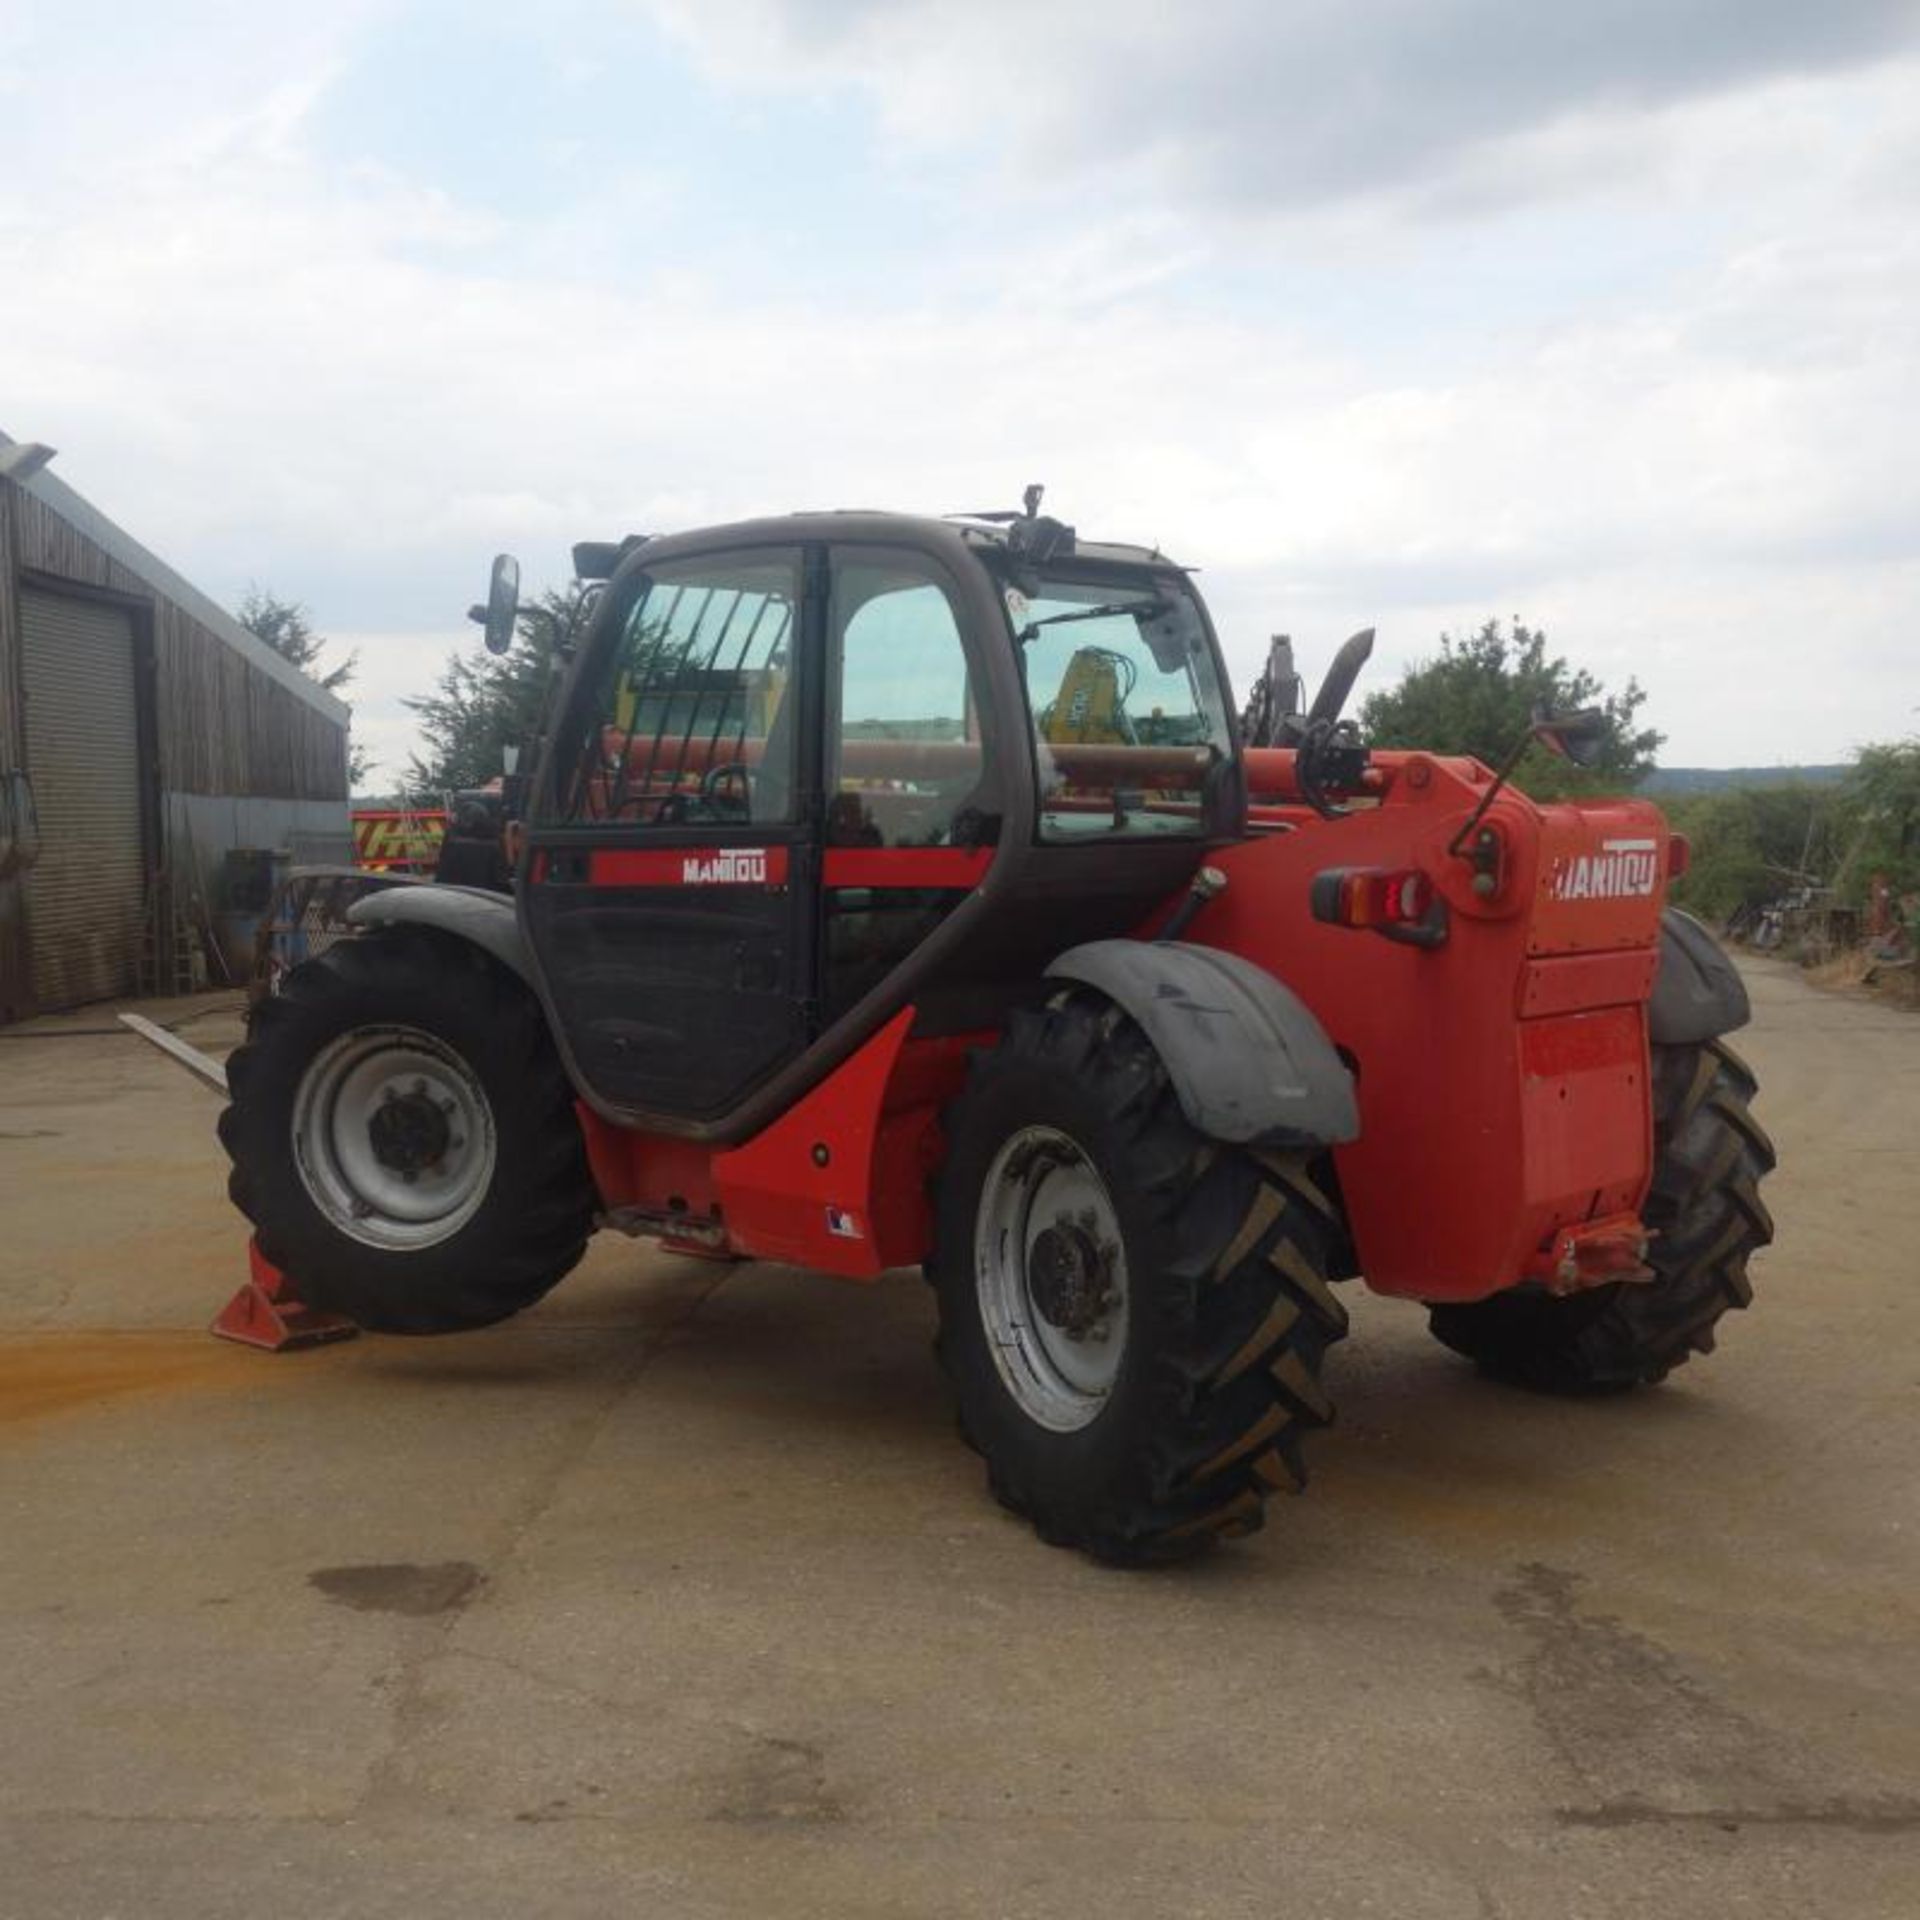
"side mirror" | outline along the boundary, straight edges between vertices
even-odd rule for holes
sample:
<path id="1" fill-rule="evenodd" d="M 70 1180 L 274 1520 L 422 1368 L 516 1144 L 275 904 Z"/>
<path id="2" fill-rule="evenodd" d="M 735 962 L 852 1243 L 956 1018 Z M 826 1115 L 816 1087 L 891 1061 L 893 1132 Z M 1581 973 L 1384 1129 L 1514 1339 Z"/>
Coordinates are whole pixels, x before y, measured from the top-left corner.
<path id="1" fill-rule="evenodd" d="M 1474 842 L 1476 831 L 1532 741 L 1536 740 L 1574 765 L 1584 768 L 1596 765 L 1608 739 L 1609 725 L 1604 709 L 1593 707 L 1560 714 L 1535 706 L 1528 729 L 1522 733 L 1476 807 L 1448 845 L 1448 857 L 1459 856 Z M 1468 851 L 1465 857 L 1473 861 L 1477 856 Z M 1489 879 L 1487 890 L 1495 883 Z"/>
<path id="2" fill-rule="evenodd" d="M 520 577 L 518 563 L 510 554 L 499 554 L 493 561 L 487 603 L 470 608 L 468 617 L 483 627 L 485 645 L 492 654 L 504 655 L 512 646 L 519 609 Z"/>
<path id="3" fill-rule="evenodd" d="M 1597 764 L 1608 740 L 1608 720 L 1603 708 L 1590 707 L 1567 713 L 1553 713 L 1536 707 L 1532 717 L 1532 737 L 1574 765 L 1587 769 Z"/>

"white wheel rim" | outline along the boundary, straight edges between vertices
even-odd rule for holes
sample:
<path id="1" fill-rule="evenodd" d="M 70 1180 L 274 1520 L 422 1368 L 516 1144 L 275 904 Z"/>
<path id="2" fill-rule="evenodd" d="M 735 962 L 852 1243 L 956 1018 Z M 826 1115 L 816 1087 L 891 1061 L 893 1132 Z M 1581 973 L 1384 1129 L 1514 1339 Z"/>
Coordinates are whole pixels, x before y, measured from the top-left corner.
<path id="1" fill-rule="evenodd" d="M 1104 1182 L 1083 1148 L 1057 1128 L 1027 1127 L 1009 1137 L 996 1155 L 984 1183 L 976 1217 L 975 1264 L 978 1305 L 989 1348 L 1010 1394 L 1028 1417 L 1054 1432 L 1083 1429 L 1102 1412 L 1119 1377 L 1127 1341 L 1130 1291 L 1119 1219 Z"/>
<path id="2" fill-rule="evenodd" d="M 332 1226 L 364 1245 L 412 1252 L 445 1242 L 475 1215 L 491 1184 L 497 1157 L 496 1132 L 489 1102 L 476 1076 L 457 1053 L 429 1033 L 402 1025 L 354 1029 L 331 1042 L 307 1067 L 296 1094 L 291 1134 L 296 1163 L 307 1193 Z"/>

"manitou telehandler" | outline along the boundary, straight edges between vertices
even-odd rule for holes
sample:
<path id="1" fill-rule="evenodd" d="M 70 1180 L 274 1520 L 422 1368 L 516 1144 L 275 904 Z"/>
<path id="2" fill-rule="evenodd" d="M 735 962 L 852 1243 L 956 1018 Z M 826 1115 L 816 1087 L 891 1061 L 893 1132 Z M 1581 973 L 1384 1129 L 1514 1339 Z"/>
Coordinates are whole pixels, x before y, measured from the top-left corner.
<path id="1" fill-rule="evenodd" d="M 1582 1393 L 1658 1382 L 1749 1297 L 1747 1258 L 1772 1232 L 1757 1188 L 1774 1155 L 1748 1110 L 1755 1082 L 1722 1038 L 1748 1018 L 1742 983 L 1701 927 L 1663 904 L 1685 848 L 1644 801 L 1537 805 L 1477 760 L 1369 749 L 1339 713 L 1369 641 L 1349 642 L 1308 713 L 1268 689 L 1261 747 L 1243 746 L 1213 629 L 1187 572 L 1157 551 L 1079 540 L 1029 493 L 1023 512 L 933 520 L 872 513 L 816 513 L 576 550 L 579 571 L 605 581 L 558 684 L 510 835 L 512 891 L 409 884 L 358 901 L 354 935 L 290 972 L 255 1008 L 221 1125 L 236 1202 L 301 1297 L 376 1330 L 422 1334 L 486 1326 L 541 1298 L 607 1225 L 692 1253 L 787 1262 L 860 1281 L 923 1263 L 938 1292 L 939 1353 L 994 1492 L 1048 1538 L 1114 1561 L 1168 1560 L 1258 1526 L 1267 1493 L 1301 1485 L 1303 1436 L 1331 1418 L 1322 1362 L 1347 1327 L 1337 1281 L 1426 1302 L 1435 1335 L 1494 1374 Z M 511 639 L 519 572 L 503 555 L 485 615 L 491 646 Z M 1537 735 L 1577 757 L 1595 744 L 1596 716 L 1540 717 Z"/>

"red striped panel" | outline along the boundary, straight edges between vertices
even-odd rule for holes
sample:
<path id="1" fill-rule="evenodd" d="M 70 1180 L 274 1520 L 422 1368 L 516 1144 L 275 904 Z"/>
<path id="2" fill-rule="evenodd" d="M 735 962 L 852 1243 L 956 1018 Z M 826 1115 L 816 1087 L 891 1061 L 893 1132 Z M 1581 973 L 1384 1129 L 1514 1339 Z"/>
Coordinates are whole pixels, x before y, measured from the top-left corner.
<path id="1" fill-rule="evenodd" d="M 589 883 L 597 887 L 667 887 L 719 885 L 784 886 L 789 878 L 789 849 L 783 845 L 755 848 L 636 848 L 596 849 L 590 854 Z M 903 847 L 899 848 L 830 848 L 823 857 L 824 885 L 835 888 L 972 888 L 983 879 L 994 859 L 993 848 Z"/>
<path id="2" fill-rule="evenodd" d="M 896 848 L 827 848 L 823 864 L 825 885 L 836 888 L 942 888 L 967 889 L 977 885 L 989 869 L 996 850 L 989 848 L 937 847 L 904 847 Z"/>
<path id="3" fill-rule="evenodd" d="M 693 847 L 668 849 L 594 849 L 589 858 L 589 884 L 596 887 L 780 887 L 788 883 L 789 851 L 784 845 L 748 848 Z"/>

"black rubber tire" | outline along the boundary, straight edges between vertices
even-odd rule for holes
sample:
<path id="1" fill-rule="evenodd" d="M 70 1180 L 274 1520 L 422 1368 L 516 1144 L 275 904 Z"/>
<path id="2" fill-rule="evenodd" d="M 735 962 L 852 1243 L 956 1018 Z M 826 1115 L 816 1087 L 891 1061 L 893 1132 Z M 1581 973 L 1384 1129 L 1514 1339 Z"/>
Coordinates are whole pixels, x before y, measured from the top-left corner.
<path id="1" fill-rule="evenodd" d="M 578 1263 L 592 1230 L 595 1197 L 570 1087 L 535 1002 L 523 986 L 468 944 L 412 930 L 388 930 L 345 940 L 287 974 L 278 993 L 254 1005 L 246 1042 L 228 1060 L 229 1098 L 218 1132 L 232 1162 L 229 1196 L 254 1227 L 263 1254 L 289 1276 L 303 1301 L 375 1331 L 416 1335 L 465 1331 L 498 1322 L 536 1302 Z M 479 1080 L 492 1109 L 498 1148 L 491 1184 L 474 1215 L 445 1242 L 413 1251 L 370 1246 L 344 1233 L 315 1205 L 298 1170 L 293 1141 L 294 1100 L 304 1071 L 326 1044 L 356 1027 L 397 1024 L 419 1028 L 459 1053 Z"/>
<path id="2" fill-rule="evenodd" d="M 976 1059 L 968 1086 L 946 1116 L 949 1150 L 937 1191 L 933 1277 L 940 1303 L 939 1355 L 956 1393 L 962 1435 L 985 1459 L 991 1491 L 1053 1544 L 1080 1548 L 1111 1564 L 1178 1561 L 1261 1526 L 1267 1494 L 1304 1485 L 1303 1438 L 1333 1418 L 1320 1378 L 1325 1351 L 1347 1331 L 1347 1315 L 1325 1278 L 1339 1224 L 1300 1155 L 1237 1148 L 1208 1140 L 1187 1122 L 1160 1060 L 1139 1028 L 1103 997 L 1077 989 L 1057 996 L 1044 1012 L 1018 1012 L 997 1049 Z M 1000 1375 L 983 1321 L 975 1272 L 975 1224 L 984 1183 L 1003 1141 L 1036 1124 L 1065 1132 L 1097 1167 L 1115 1207 L 1130 1278 L 1129 1329 L 1117 1379 L 1103 1409 L 1078 1432 L 1054 1432 L 1025 1412 Z"/>
<path id="3" fill-rule="evenodd" d="M 1772 1240 L 1773 1225 L 1758 1186 L 1776 1162 L 1773 1145 L 1750 1111 L 1757 1083 L 1745 1064 L 1723 1041 L 1652 1049 L 1656 1164 L 1643 1220 L 1653 1234 L 1647 1261 L 1658 1277 L 1557 1298 L 1537 1289 L 1518 1290 L 1472 1304 L 1433 1307 L 1429 1320 L 1435 1337 L 1492 1375 L 1534 1389 L 1566 1394 L 1609 1393 L 1658 1382 L 1695 1354 L 1712 1352 L 1717 1322 L 1729 1311 L 1746 1307 L 1753 1295 L 1746 1268 L 1751 1254 Z"/>

